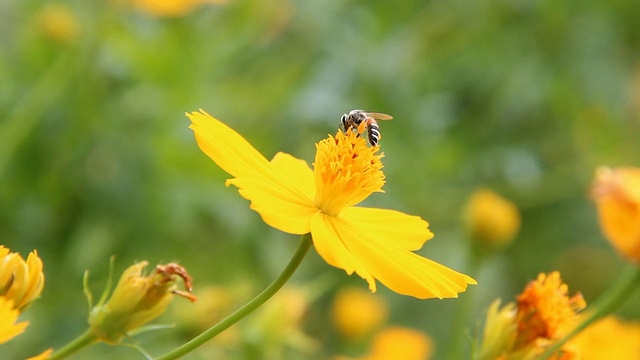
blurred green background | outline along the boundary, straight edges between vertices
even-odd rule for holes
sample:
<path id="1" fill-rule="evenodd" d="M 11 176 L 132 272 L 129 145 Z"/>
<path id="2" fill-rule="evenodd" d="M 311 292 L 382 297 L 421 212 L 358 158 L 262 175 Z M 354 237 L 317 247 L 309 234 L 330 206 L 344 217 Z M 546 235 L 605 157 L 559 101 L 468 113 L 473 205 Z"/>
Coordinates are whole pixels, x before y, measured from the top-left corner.
<path id="1" fill-rule="evenodd" d="M 0 348 L 17 360 L 66 343 L 85 329 L 87 308 L 82 291 L 82 273 L 88 268 L 94 296 L 99 296 L 106 279 L 109 257 L 115 254 L 117 274 L 138 259 L 159 263 L 179 260 L 193 275 L 196 295 L 210 284 L 235 290 L 239 304 L 261 291 L 284 268 L 299 239 L 266 226 L 234 189 L 223 186 L 227 176 L 198 149 L 184 113 L 202 108 L 234 128 L 269 158 L 280 150 L 312 162 L 315 142 L 336 131 L 341 114 L 355 108 L 392 114 L 395 120 L 381 123 L 387 194 L 374 194 L 364 205 L 396 209 L 428 219 L 436 236 L 418 253 L 476 277 L 479 284 L 460 296 L 474 299 L 465 326 L 471 331 L 489 303 L 498 296 L 509 302 L 536 274 L 559 269 L 572 292 L 580 290 L 589 303 L 613 281 L 625 264 L 602 238 L 588 190 L 597 165 L 640 165 L 640 101 L 640 2 L 632 0 L 594 1 L 463 0 L 443 1 L 323 0 L 230 1 L 199 5 L 177 16 L 158 16 L 124 1 L 65 1 L 3 0 L 0 9 L 0 243 L 24 255 L 36 248 L 45 263 L 46 284 L 42 297 L 22 317 L 32 322 L 26 333 Z M 300 328 L 320 346 L 306 353 L 284 344 L 280 356 L 265 352 L 265 336 L 244 336 L 233 350 L 209 346 L 185 357 L 189 359 L 327 358 L 335 354 L 361 355 L 369 345 L 348 346 L 338 338 L 328 315 L 333 295 L 344 284 L 366 288 L 365 281 L 326 264 L 312 250 L 291 283 L 313 292 Z M 472 271 L 468 262 L 469 251 L 460 217 L 468 194 L 482 185 L 514 201 L 522 213 L 522 228 L 513 245 Z M 426 331 L 436 342 L 437 358 L 444 358 L 459 300 L 418 300 L 398 295 L 380 286 L 379 294 L 390 304 L 390 322 Z M 140 335 L 141 346 L 157 356 L 195 335 L 180 322 L 180 311 L 189 312 L 189 302 L 176 298 L 170 311 L 156 323 L 175 323 L 177 328 Z M 78 354 L 77 359 L 101 358 L 142 359 L 135 349 L 97 345 Z M 620 313 L 627 318 L 640 318 L 639 297 L 628 301 Z"/>

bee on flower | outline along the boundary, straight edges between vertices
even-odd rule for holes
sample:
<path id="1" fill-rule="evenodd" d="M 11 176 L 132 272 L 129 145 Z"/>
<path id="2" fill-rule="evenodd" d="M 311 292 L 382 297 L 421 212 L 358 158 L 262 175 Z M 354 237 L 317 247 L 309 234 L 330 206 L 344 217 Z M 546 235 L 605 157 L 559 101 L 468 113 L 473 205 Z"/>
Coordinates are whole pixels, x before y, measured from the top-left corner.
<path id="1" fill-rule="evenodd" d="M 434 235 L 428 230 L 428 223 L 419 217 L 391 210 L 355 206 L 374 192 L 381 192 L 385 181 L 379 146 L 367 146 L 367 141 L 361 136 L 367 125 L 363 120 L 356 131 L 341 131 L 317 143 L 313 170 L 302 160 L 280 151 L 270 162 L 239 134 L 202 110 L 187 114 L 199 146 L 214 162 L 233 177 L 225 183 L 236 186 L 241 196 L 251 201 L 250 207 L 257 212 L 268 225 L 285 232 L 300 235 L 311 234 L 314 247 L 323 259 L 332 266 L 343 269 L 348 274 L 356 273 L 368 282 L 370 291 L 376 291 L 376 279 L 397 293 L 423 298 L 451 298 L 466 290 L 468 284 L 476 284 L 475 279 L 413 253 Z"/>

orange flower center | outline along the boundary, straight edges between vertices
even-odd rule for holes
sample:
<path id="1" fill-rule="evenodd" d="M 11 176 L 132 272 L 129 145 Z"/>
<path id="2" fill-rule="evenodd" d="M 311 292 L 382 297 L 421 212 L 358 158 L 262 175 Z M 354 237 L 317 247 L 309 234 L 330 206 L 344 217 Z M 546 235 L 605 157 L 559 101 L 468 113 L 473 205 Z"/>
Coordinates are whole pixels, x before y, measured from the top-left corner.
<path id="1" fill-rule="evenodd" d="M 569 299 L 567 285 L 563 283 L 558 272 L 554 272 L 547 275 L 541 273 L 536 281 L 532 281 L 518 297 L 518 311 L 517 315 L 518 331 L 516 347 L 529 345 L 541 339 L 555 340 L 564 335 L 574 324 L 578 317 L 577 312 L 587 306 L 580 292 Z"/>
<path id="2" fill-rule="evenodd" d="M 314 203 L 323 213 L 334 216 L 338 215 L 342 209 L 355 205 L 362 201 L 374 192 L 383 192 L 381 189 L 384 184 L 384 174 L 381 170 L 383 166 L 381 160 L 384 154 L 378 154 L 379 146 L 368 147 L 365 138 L 360 136 L 366 125 L 363 121 L 357 132 L 348 130 L 346 134 L 339 130 L 335 137 L 330 136 L 316 144 L 316 155 L 314 163 L 314 172 L 316 187 L 316 195 Z"/>

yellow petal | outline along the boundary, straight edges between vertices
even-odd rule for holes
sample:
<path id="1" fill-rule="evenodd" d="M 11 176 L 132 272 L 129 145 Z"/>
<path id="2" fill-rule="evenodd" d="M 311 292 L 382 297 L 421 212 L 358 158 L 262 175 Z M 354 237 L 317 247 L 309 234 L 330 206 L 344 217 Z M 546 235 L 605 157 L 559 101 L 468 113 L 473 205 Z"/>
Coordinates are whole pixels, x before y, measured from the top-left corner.
<path id="1" fill-rule="evenodd" d="M 432 238 L 434 234 L 428 229 L 429 223 L 419 217 L 406 214 L 398 211 L 383 209 L 356 207 L 351 207 L 343 210 L 339 217 L 344 217 L 373 233 L 377 234 L 378 238 L 393 239 L 394 244 L 403 249 L 414 251 L 419 249 L 423 246 L 424 242 Z"/>
<path id="2" fill-rule="evenodd" d="M 28 324 L 27 322 L 16 323 L 17 319 L 20 314 L 18 310 L 13 308 L 13 300 L 0 296 L 0 344 L 1 344 L 10 340 L 23 332 Z"/>
<path id="3" fill-rule="evenodd" d="M 53 353 L 53 349 L 51 348 L 46 350 L 40 354 L 33 357 L 31 357 L 25 360 L 45 360 Z"/>
<path id="4" fill-rule="evenodd" d="M 186 115 L 193 121 L 191 127 L 194 131 L 199 146 L 216 164 L 236 178 L 227 181 L 227 185 L 237 186 L 241 195 L 252 202 L 251 208 L 258 212 L 267 224 L 283 231 L 295 234 L 301 234 L 308 233 L 310 229 L 309 225 L 311 217 L 317 212 L 310 197 L 306 195 L 309 185 L 305 183 L 297 184 L 292 180 L 311 176 L 302 172 L 304 163 L 307 173 L 311 171 L 304 162 L 286 154 L 277 155 L 273 163 L 268 161 L 239 134 L 218 120 L 201 110 Z M 291 173 L 300 172 L 295 178 L 291 178 Z"/>
<path id="5" fill-rule="evenodd" d="M 311 219 L 318 211 L 308 198 L 297 196 L 293 193 L 273 184 L 273 183 L 254 178 L 238 178 L 229 180 L 228 179 L 227 184 L 231 184 L 238 187 L 240 195 L 251 201 L 251 208 L 260 214 L 265 223 L 275 228 L 288 233 L 302 235 L 310 232 L 310 223 Z"/>
<path id="6" fill-rule="evenodd" d="M 383 237 L 379 234 L 369 229 L 364 225 L 342 215 L 338 218 L 332 219 L 332 225 L 350 254 L 361 262 L 368 273 L 392 290 L 398 293 L 423 299 L 428 298 L 446 298 L 457 297 L 459 293 L 465 291 L 468 284 L 476 284 L 475 280 L 454 270 L 399 247 L 396 243 L 399 239 Z M 390 227 L 403 227 L 405 224 L 385 222 Z"/>
<path id="7" fill-rule="evenodd" d="M 315 184 L 313 171 L 304 160 L 298 159 L 288 154 L 282 152 L 278 152 L 271 161 L 271 163 L 275 170 L 283 176 L 291 181 L 304 195 L 310 199 L 315 198 Z"/>
<path id="8" fill-rule="evenodd" d="M 337 232 L 334 223 L 336 219 L 319 211 L 311 220 L 311 232 L 315 249 L 318 253 L 328 264 L 346 271 L 349 276 L 355 272 L 369 283 L 369 287 L 371 291 L 376 291 L 376 286 L 374 277 L 366 269 L 361 259 L 354 256 L 345 246 L 342 239 L 340 238 L 341 234 Z"/>
<path id="9" fill-rule="evenodd" d="M 271 166 L 266 158 L 261 154 L 247 141 L 242 136 L 232 129 L 202 110 L 198 112 L 186 113 L 187 117 L 192 121 L 190 128 L 194 131 L 197 142 L 202 151 L 207 155 L 219 166 L 234 177 L 256 177 L 271 173 Z"/>

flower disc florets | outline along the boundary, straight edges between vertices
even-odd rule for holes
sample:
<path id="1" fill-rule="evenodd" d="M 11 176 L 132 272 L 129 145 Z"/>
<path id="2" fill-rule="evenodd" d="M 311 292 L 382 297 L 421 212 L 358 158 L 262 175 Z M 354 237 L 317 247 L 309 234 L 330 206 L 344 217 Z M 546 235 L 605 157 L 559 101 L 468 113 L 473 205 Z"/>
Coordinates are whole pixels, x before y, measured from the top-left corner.
<path id="1" fill-rule="evenodd" d="M 332 136 L 316 144 L 316 155 L 314 164 L 314 172 L 316 188 L 315 205 L 326 214 L 335 216 L 343 209 L 357 204 L 365 199 L 374 192 L 383 192 L 381 189 L 384 184 L 384 174 L 381 170 L 383 166 L 381 159 L 385 154 L 378 154 L 379 146 L 368 147 L 365 138 L 360 135 L 364 129 L 363 122 L 357 132 L 348 130 L 346 134 L 340 130 L 335 137 Z"/>

